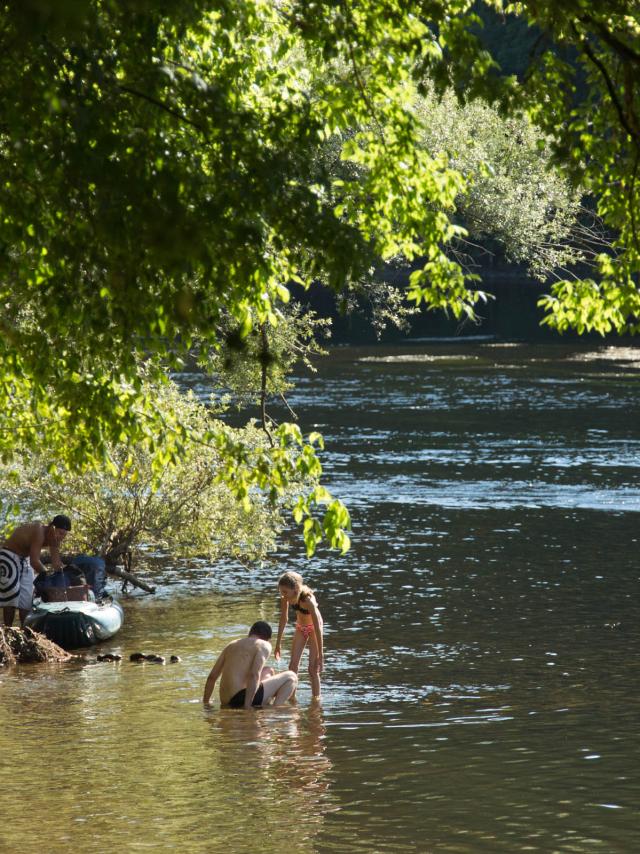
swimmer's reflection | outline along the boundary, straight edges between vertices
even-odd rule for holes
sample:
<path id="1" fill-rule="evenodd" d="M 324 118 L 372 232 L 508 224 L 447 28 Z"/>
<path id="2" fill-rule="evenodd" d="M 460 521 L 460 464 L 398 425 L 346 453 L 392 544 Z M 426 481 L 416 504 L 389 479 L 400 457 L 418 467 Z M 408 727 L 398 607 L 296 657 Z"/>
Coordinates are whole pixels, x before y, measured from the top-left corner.
<path id="1" fill-rule="evenodd" d="M 331 810 L 329 772 L 332 764 L 326 753 L 326 728 L 320 703 L 313 703 L 307 710 L 296 706 L 266 707 L 258 711 L 218 709 L 207 714 L 219 748 L 216 757 L 216 787 L 222 784 L 230 791 L 238 792 L 238 806 L 244 799 L 244 785 L 250 781 L 252 791 L 261 793 L 257 798 L 269 803 L 269 824 L 275 818 L 274 809 L 283 808 L 278 820 L 288 824 L 294 810 L 298 821 L 308 825 L 306 830 L 316 832 L 325 814 Z M 254 799 L 253 812 L 255 816 L 257 805 Z"/>

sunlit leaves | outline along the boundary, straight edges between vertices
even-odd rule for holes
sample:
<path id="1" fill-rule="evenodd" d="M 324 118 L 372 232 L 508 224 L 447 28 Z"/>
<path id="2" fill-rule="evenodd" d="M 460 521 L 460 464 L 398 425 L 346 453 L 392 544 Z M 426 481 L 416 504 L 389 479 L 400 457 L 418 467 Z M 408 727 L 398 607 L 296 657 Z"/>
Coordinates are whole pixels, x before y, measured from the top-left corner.
<path id="1" fill-rule="evenodd" d="M 294 519 L 298 524 L 303 523 L 303 533 L 308 556 L 313 555 L 319 543 L 326 538 L 330 546 L 345 551 L 349 549 L 349 539 L 346 530 L 350 528 L 350 518 L 345 506 L 318 483 L 323 471 L 314 446 L 323 446 L 319 434 L 311 434 L 306 442 L 298 426 L 292 423 L 284 423 L 272 432 L 273 445 L 249 446 L 228 429 L 218 429 L 208 437 L 220 453 L 223 464 L 216 477 L 218 481 L 226 484 L 239 502 L 249 510 L 255 489 L 266 495 L 273 506 L 288 502 L 288 496 L 298 494 L 292 509 Z M 320 519 L 317 515 L 318 508 L 328 505 Z"/>
<path id="2" fill-rule="evenodd" d="M 223 423 L 212 409 L 171 383 L 144 389 L 165 420 L 165 430 L 156 437 L 151 420 L 145 441 L 122 441 L 109 447 L 104 465 L 86 469 L 80 477 L 61 472 L 44 450 L 26 455 L 0 470 L 3 498 L 1 505 L 7 527 L 14 522 L 13 514 L 19 504 L 21 517 L 47 517 L 61 507 L 75 519 L 72 548 L 87 549 L 115 560 L 124 551 L 142 546 L 169 550 L 174 557 L 199 556 L 213 560 L 224 556 L 258 560 L 274 547 L 275 538 L 287 521 L 290 509 L 296 522 L 302 523 L 306 551 L 311 555 L 321 541 L 344 552 L 348 547 L 349 516 L 347 510 L 318 482 L 323 469 L 315 449 L 323 444 L 317 433 L 305 439 L 296 424 L 284 424 L 274 431 L 274 445 L 269 442 L 264 431 L 251 424 L 244 428 L 233 428 Z M 167 443 L 167 435 L 174 435 L 174 445 Z"/>
<path id="3" fill-rule="evenodd" d="M 0 187 L 3 247 L 0 295 L 4 302 L 0 348 L 5 382 L 0 385 L 0 418 L 12 428 L 0 432 L 1 449 L 8 458 L 20 437 L 21 448 L 50 447 L 60 466 L 110 465 L 112 444 L 128 440 L 148 443 L 158 470 L 180 458 L 185 437 L 142 392 L 140 373 L 157 382 L 195 346 L 220 362 L 230 324 L 248 349 L 260 350 L 258 331 L 269 328 L 270 353 L 283 369 L 266 377 L 269 392 L 279 387 L 288 365 L 277 339 L 283 324 L 278 307 L 289 301 L 288 282 L 322 279 L 338 289 L 363 278 L 380 257 L 414 257 L 446 244 L 454 233 L 446 215 L 462 188 L 460 175 L 416 145 L 420 128 L 411 110 L 415 63 L 440 54 L 431 28 L 420 13 L 391 2 L 383 9 L 364 2 L 316 16 L 311 8 L 252 0 L 213 9 L 194 0 L 140 13 L 128 4 L 89 3 L 68 31 L 53 6 L 46 25 L 5 9 L 6 49 L 0 59 L 0 88 L 5 109 L 0 154 L 7 180 Z M 322 146 L 337 134 L 345 173 L 340 179 L 324 168 Z M 300 462 L 315 477 L 313 462 L 301 451 Z M 458 288 L 459 274 L 441 267 L 440 280 L 450 271 Z"/>
<path id="4" fill-rule="evenodd" d="M 539 29 L 548 46 L 538 58 L 534 57 L 519 98 L 534 118 L 549 134 L 556 159 L 574 181 L 580 181 L 592 195 L 598 212 L 614 236 L 613 251 L 600 260 L 600 279 L 559 283 L 541 304 L 550 312 L 545 322 L 559 329 L 595 330 L 601 333 L 637 331 L 639 321 L 637 293 L 640 273 L 640 239 L 637 214 L 640 198 L 637 181 L 640 157 L 640 12 L 635 3 L 601 4 L 524 1 L 506 6 L 507 10 L 524 15 Z"/>
<path id="5" fill-rule="evenodd" d="M 585 332 L 596 332 L 604 336 L 609 333 L 640 332 L 640 293 L 631 273 L 625 277 L 621 276 L 622 267 L 605 254 L 600 259 L 601 280 L 597 281 L 590 279 L 563 281 L 554 284 L 549 295 L 544 296 L 539 303 L 546 312 L 544 323 L 562 332 L 575 329 L 581 334 Z"/>
<path id="6" fill-rule="evenodd" d="M 408 294 L 413 303 L 470 317 L 482 296 L 452 259 L 451 248 L 463 234 L 456 217 L 468 193 L 467 212 L 481 208 L 476 192 L 495 193 L 482 213 L 532 246 L 537 228 L 552 247 L 542 266 L 576 259 L 557 248 L 574 205 L 568 184 L 558 193 L 533 165 L 533 127 L 543 128 L 542 141 L 569 179 L 586 187 L 616 239 L 615 250 L 599 260 L 600 280 L 559 284 L 544 304 L 558 329 L 636 330 L 640 248 L 637 222 L 639 174 L 638 12 L 632 4 L 606 5 L 523 0 L 513 11 L 530 17 L 546 39 L 522 82 L 503 76 L 479 40 L 472 0 L 352 0 L 348 2 L 236 0 L 214 6 L 195 0 L 158 5 L 95 1 L 82 4 L 16 4 L 4 7 L 0 81 L 3 115 L 0 136 L 0 456 L 47 449 L 58 470 L 118 469 L 120 448 L 130 442 L 148 454 L 153 486 L 186 455 L 191 438 L 178 417 L 143 390 L 151 380 L 157 386 L 195 350 L 221 372 L 232 335 L 255 360 L 245 371 L 231 367 L 248 388 L 257 370 L 265 392 L 281 390 L 289 365 L 284 342 L 292 328 L 282 319 L 290 282 L 324 281 L 339 291 L 366 280 L 381 259 L 415 260 Z M 211 438 L 220 460 L 216 476 L 246 510 L 256 491 L 276 506 L 296 483 L 318 480 L 321 470 L 313 444 L 282 428 L 257 448 L 216 428 Z M 463 104 L 482 97 L 511 117 L 502 149 L 488 152 L 486 172 L 470 170 L 452 147 L 429 145 L 425 116 L 415 109 L 418 95 L 450 97 L 452 91 Z M 324 535 L 340 550 L 347 543 L 341 508 L 320 494 L 297 507 L 310 551 Z M 531 215 L 500 219 L 500 193 L 515 211 L 514 172 L 532 177 L 519 202 Z M 262 370 L 272 356 L 283 365 L 281 372 Z"/>

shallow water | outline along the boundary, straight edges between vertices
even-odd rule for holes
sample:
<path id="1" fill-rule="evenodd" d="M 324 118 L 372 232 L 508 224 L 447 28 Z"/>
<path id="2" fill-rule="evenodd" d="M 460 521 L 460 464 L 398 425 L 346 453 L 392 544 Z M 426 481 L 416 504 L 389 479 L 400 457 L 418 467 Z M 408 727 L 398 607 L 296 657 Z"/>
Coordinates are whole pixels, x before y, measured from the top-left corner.
<path id="1" fill-rule="evenodd" d="M 640 379 L 634 350 L 468 346 L 455 349 L 422 344 L 400 350 L 337 350 L 315 377 L 304 378 L 290 401 L 307 428 L 324 432 L 329 486 L 349 504 L 354 520 L 353 549 L 345 559 L 323 552 L 307 563 L 295 536 L 270 565 L 250 569 L 192 566 L 188 576 L 162 564 L 157 596 L 125 596 L 126 625 L 102 650 L 123 653 L 122 664 L 97 664 L 94 650 L 71 664 L 0 671 L 0 761 L 5 787 L 0 851 L 62 852 L 67 850 L 252 851 L 635 852 L 639 845 L 638 718 L 638 555 Z M 312 705 L 304 673 L 298 706 L 248 713 L 201 707 L 204 678 L 221 647 L 259 617 L 277 623 L 275 578 L 286 567 L 298 567 L 316 590 L 326 624 L 327 668 L 322 705 Z M 129 664 L 127 655 L 137 650 L 182 656 L 179 665 Z"/>

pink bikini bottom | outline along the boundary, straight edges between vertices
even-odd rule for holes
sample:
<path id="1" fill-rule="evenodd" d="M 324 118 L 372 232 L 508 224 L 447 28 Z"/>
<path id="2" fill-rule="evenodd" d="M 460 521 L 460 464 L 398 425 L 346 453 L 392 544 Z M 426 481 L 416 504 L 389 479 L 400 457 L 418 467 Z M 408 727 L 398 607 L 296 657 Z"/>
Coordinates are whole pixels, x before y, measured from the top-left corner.
<path id="1" fill-rule="evenodd" d="M 310 636 L 314 634 L 314 629 L 313 624 L 302 624 L 296 623 L 296 631 L 299 631 L 304 637 L 305 641 L 309 639 Z"/>

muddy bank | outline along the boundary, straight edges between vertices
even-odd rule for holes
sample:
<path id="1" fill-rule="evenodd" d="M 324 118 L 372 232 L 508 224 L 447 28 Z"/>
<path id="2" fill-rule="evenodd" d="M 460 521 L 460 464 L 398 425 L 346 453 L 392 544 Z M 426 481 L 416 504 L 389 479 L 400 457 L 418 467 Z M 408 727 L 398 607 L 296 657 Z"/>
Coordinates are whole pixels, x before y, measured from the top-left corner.
<path id="1" fill-rule="evenodd" d="M 42 635 L 29 628 L 16 628 L 0 627 L 0 666 L 24 663 L 53 662 L 61 662 L 69 660 L 74 657 Z"/>

